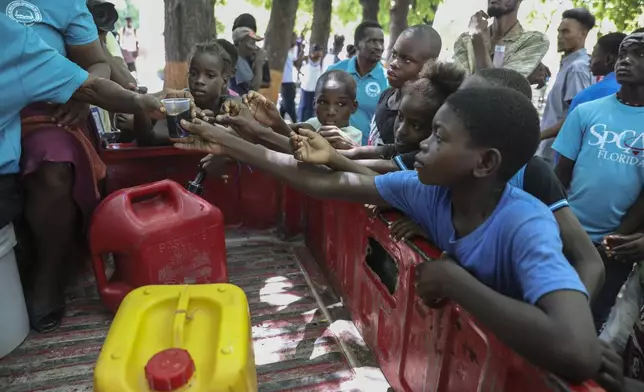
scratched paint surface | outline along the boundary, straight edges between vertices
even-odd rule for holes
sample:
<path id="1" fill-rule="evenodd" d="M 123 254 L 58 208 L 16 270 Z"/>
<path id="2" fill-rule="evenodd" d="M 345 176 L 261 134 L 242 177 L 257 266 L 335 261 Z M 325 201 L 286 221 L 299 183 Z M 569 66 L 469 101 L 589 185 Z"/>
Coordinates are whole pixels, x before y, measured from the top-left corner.
<path id="1" fill-rule="evenodd" d="M 387 391 L 388 385 L 350 319 L 348 313 L 309 257 L 301 242 L 286 242 L 279 240 L 273 231 L 251 232 L 230 229 L 227 235 L 228 264 L 230 281 L 244 289 L 248 297 L 251 312 L 259 391 Z M 85 271 L 68 291 L 66 317 L 58 330 L 48 334 L 31 333 L 26 341 L 9 356 L 0 360 L 0 392 L 46 391 L 51 392 L 75 392 L 92 391 L 93 367 L 109 328 L 111 316 L 102 306 L 96 293 L 91 271 Z"/>

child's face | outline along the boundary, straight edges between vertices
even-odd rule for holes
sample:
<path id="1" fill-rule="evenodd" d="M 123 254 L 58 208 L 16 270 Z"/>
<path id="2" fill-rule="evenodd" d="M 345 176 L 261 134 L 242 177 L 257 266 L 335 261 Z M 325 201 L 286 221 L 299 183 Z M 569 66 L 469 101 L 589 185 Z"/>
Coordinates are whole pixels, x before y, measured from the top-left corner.
<path id="1" fill-rule="evenodd" d="M 414 95 L 405 94 L 401 102 L 398 116 L 395 121 L 394 125 L 395 133 L 395 144 L 397 153 L 405 153 L 418 150 L 421 142 L 430 136 L 432 129 L 431 118 L 428 118 L 427 103 L 422 99 L 414 99 Z"/>
<path id="2" fill-rule="evenodd" d="M 421 151 L 416 156 L 415 169 L 418 173 L 419 180 L 424 184 L 454 187 L 466 181 L 471 181 L 473 177 L 480 177 L 490 173 L 484 170 L 488 163 L 487 156 L 491 150 L 473 146 L 468 132 L 455 113 L 448 105 L 443 105 L 434 116 L 433 125 L 433 131 L 430 137 L 421 142 Z"/>
<path id="3" fill-rule="evenodd" d="M 226 85 L 229 77 L 226 63 L 219 58 L 207 53 L 197 53 L 193 58 L 190 64 L 188 81 L 190 91 L 195 99 L 195 104 L 200 108 L 205 109 L 217 104 Z"/>
<path id="4" fill-rule="evenodd" d="M 390 85 L 395 88 L 402 88 L 405 83 L 412 80 L 416 80 L 423 66 L 429 59 L 429 45 L 418 40 L 409 33 L 405 33 L 397 39 L 392 50 L 391 59 L 387 71 L 387 75 Z"/>
<path id="5" fill-rule="evenodd" d="M 340 128 L 348 127 L 350 117 L 357 109 L 357 101 L 346 92 L 347 88 L 344 84 L 336 80 L 328 80 L 321 89 L 316 99 L 315 104 L 316 116 L 322 125 L 332 125 Z"/>

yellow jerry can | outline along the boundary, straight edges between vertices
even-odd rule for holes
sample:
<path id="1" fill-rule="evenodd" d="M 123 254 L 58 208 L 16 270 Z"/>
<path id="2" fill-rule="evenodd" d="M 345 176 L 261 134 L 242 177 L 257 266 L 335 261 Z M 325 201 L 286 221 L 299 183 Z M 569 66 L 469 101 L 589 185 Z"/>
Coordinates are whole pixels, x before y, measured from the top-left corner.
<path id="1" fill-rule="evenodd" d="M 141 392 L 164 391 L 193 392 L 257 392 L 257 381 L 248 304 L 245 294 L 239 287 L 229 284 L 207 284 L 203 285 L 179 285 L 145 286 L 132 291 L 120 305 L 98 359 L 94 375 L 94 392 Z"/>

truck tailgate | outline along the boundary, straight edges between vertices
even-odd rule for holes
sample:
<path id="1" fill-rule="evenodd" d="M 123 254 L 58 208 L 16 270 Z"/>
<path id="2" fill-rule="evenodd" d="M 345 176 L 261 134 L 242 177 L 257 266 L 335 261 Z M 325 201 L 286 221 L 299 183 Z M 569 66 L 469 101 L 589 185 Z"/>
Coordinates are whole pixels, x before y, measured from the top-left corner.
<path id="1" fill-rule="evenodd" d="M 248 298 L 252 319 L 255 356 L 260 391 L 386 391 L 389 387 L 375 360 L 351 320 L 350 315 L 321 273 L 302 242 L 286 242 L 279 239 L 276 231 L 248 231 L 230 228 L 227 232 L 228 265 L 230 281 L 244 289 Z M 48 391 L 53 392 L 91 391 L 94 365 L 110 325 L 111 315 L 105 311 L 97 295 L 92 272 L 88 270 L 81 274 L 76 284 L 68 290 L 66 317 L 58 330 L 47 334 L 31 333 L 23 344 L 9 356 L 0 360 L 0 391 L 7 392 Z"/>

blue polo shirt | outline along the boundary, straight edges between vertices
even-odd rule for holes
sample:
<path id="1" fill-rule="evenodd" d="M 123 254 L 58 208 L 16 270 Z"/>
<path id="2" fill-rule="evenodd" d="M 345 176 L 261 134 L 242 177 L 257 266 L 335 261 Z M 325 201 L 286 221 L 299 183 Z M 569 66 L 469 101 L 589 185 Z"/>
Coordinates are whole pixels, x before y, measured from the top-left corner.
<path id="1" fill-rule="evenodd" d="M 615 73 L 611 72 L 605 76 L 602 80 L 588 87 L 577 94 L 570 105 L 568 112 L 571 113 L 579 105 L 583 103 L 588 102 L 614 94 L 618 92 L 621 86 L 617 81 Z"/>
<path id="2" fill-rule="evenodd" d="M 0 35 L 3 40 L 3 54 L 0 58 L 0 90 L 10 94 L 0 101 L 0 174 L 18 173 L 21 148 L 20 139 L 21 135 L 20 112 L 27 105 L 34 102 L 43 102 L 66 103 L 77 89 L 88 79 L 88 73 L 58 53 L 58 51 L 47 45 L 32 28 L 25 27 L 0 12 Z"/>
<path id="3" fill-rule="evenodd" d="M 388 88 L 388 82 L 384 68 L 380 62 L 367 74 L 361 77 L 357 70 L 357 57 L 353 57 L 330 66 L 327 70 L 342 70 L 353 76 L 357 84 L 357 92 L 358 110 L 351 116 L 350 125 L 360 130 L 363 134 L 362 145 L 367 145 L 371 121 L 376 111 L 381 93 Z"/>

